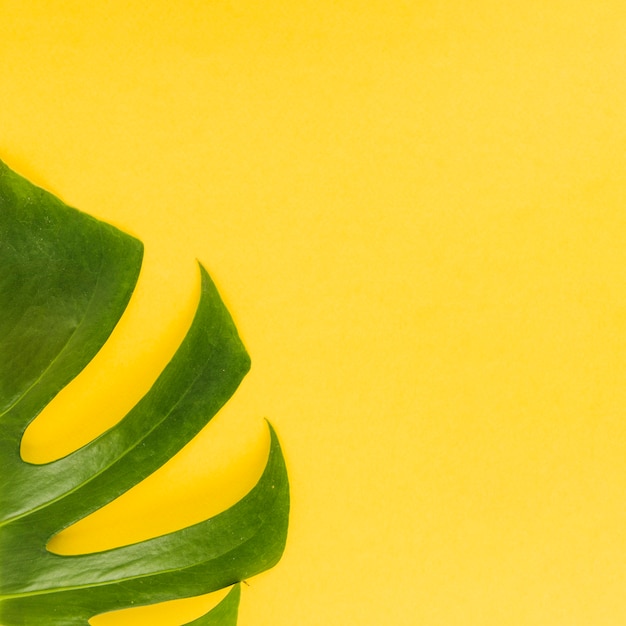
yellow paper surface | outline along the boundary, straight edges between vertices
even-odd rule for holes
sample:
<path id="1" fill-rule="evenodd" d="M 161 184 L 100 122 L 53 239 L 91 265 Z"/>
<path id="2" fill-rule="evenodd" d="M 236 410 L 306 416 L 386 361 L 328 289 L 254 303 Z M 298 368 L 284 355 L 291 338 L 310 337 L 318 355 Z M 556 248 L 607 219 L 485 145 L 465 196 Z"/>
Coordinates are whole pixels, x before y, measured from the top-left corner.
<path id="1" fill-rule="evenodd" d="M 0 0 L 0 159 L 67 202 L 138 236 L 146 245 L 144 270 L 130 308 L 105 349 L 29 430 L 22 452 L 28 458 L 49 459 L 85 442 L 121 417 L 142 396 L 185 334 L 198 293 L 197 258 L 206 265 L 224 296 L 252 357 L 253 369 L 220 416 L 156 476 L 55 541 L 65 551 L 99 549 L 177 528 L 213 514 L 240 498 L 259 476 L 268 444 L 262 418 L 269 417 L 283 442 L 291 478 L 293 507 L 287 551 L 280 565 L 243 587 L 240 626 L 401 625 L 438 626 L 616 626 L 626 623 L 626 150 L 626 7 L 616 0 L 590 1 L 241 1 Z M 95 626 L 177 626 L 198 616 L 224 594 L 99 617 Z"/>

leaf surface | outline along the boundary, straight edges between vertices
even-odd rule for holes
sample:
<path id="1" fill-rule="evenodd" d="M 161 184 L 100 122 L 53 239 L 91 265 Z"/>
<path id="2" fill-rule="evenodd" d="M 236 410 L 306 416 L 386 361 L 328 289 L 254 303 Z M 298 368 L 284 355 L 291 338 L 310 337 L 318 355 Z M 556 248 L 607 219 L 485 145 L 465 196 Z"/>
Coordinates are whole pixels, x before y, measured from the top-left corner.
<path id="1" fill-rule="evenodd" d="M 0 471 L 0 623 L 4 626 L 30 625 L 45 626 L 85 625 L 90 617 L 107 611 L 207 593 L 239 582 L 275 565 L 285 546 L 289 507 L 289 488 L 282 452 L 272 427 L 268 461 L 259 482 L 242 500 L 217 516 L 184 529 L 135 544 L 91 554 L 63 556 L 52 553 L 45 548 L 55 534 L 118 497 L 164 464 L 200 431 L 232 395 L 249 369 L 250 361 L 233 322 L 207 272 L 201 267 L 201 297 L 192 325 L 176 353 L 146 395 L 118 424 L 75 452 L 51 463 L 36 465 L 22 461 L 19 451 L 24 430 L 54 396 L 82 370 L 105 342 L 127 306 L 140 271 L 142 243 L 111 226 L 71 208 L 47 192 L 29 183 L 0 162 Z M 238 586 L 221 610 L 229 609 L 220 623 L 235 624 L 239 593 Z"/>

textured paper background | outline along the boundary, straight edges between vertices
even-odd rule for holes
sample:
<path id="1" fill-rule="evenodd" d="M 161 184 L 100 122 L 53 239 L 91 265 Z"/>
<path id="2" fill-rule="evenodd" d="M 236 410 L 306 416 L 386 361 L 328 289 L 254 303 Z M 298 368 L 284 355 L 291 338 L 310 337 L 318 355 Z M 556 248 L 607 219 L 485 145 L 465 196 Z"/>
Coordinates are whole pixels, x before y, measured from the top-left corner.
<path id="1" fill-rule="evenodd" d="M 40 460 L 64 453 L 120 418 L 150 384 L 185 332 L 197 295 L 196 257 L 206 265 L 225 296 L 252 357 L 253 370 L 222 415 L 165 469 L 116 504 L 57 539 L 58 550 L 97 549 L 179 527 L 227 506 L 254 484 L 267 450 L 262 417 L 274 422 L 286 451 L 294 493 L 289 545 L 281 565 L 243 588 L 240 626 L 418 624 L 422 626 L 615 626 L 626 623 L 626 220 L 624 191 L 626 116 L 626 9 L 619 1 L 287 1 L 0 1 L 0 159 L 72 204 L 139 236 L 146 244 L 145 270 L 130 310 L 107 347 L 76 382 L 49 407 L 24 441 L 24 456 Z M 179 626 L 212 605 L 220 595 L 96 619 L 96 626 Z"/>

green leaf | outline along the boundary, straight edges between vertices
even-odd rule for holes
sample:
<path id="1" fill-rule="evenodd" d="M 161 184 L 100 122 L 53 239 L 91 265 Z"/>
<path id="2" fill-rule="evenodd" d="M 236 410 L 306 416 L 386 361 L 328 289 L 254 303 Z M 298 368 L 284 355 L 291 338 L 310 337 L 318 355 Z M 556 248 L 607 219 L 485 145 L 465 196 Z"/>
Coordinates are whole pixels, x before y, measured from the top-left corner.
<path id="1" fill-rule="evenodd" d="M 105 342 L 127 306 L 138 276 L 142 257 L 141 243 L 111 226 L 67 206 L 47 192 L 29 183 L 0 162 L 0 473 L 0 623 L 4 626 L 83 626 L 96 614 L 123 608 L 203 594 L 235 584 L 273 566 L 280 559 L 286 540 L 289 506 L 289 489 L 283 456 L 273 428 L 267 465 L 255 488 L 231 508 L 210 519 L 181 530 L 135 544 L 96 553 L 68 556 L 55 555 L 45 548 L 54 535 L 121 495 L 160 467 L 197 434 L 232 395 L 249 369 L 250 359 L 207 271 L 201 268 L 201 295 L 195 318 L 179 349 L 144 398 L 115 426 L 75 452 L 53 462 L 35 466 L 20 459 L 20 441 L 28 425 L 63 387 L 83 369 Z M 235 624 L 239 591 L 236 587 L 214 621 L 210 613 L 195 624 Z"/>

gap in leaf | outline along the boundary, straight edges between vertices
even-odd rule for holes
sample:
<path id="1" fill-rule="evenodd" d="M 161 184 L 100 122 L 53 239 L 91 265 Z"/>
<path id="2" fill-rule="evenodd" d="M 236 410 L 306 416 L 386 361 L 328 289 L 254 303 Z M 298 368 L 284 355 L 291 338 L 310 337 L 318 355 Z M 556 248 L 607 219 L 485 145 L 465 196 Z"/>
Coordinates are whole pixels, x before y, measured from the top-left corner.
<path id="1" fill-rule="evenodd" d="M 226 589 L 195 597 L 176 600 L 150 605 L 115 611 L 99 615 L 89 620 L 92 626 L 135 626 L 139 624 L 158 624 L 158 626 L 178 626 L 201 616 L 217 605 L 227 594 L 230 590 Z"/>
<path id="2" fill-rule="evenodd" d="M 136 289 L 125 312 L 108 340 L 94 358 L 76 378 L 58 394 L 28 427 L 22 440 L 20 452 L 23 460 L 35 464 L 44 464 L 62 457 L 81 447 L 118 422 L 148 390 L 172 357 L 190 327 L 200 295 L 200 277 L 198 268 L 190 263 L 186 265 L 187 273 L 179 272 L 180 281 L 188 295 L 184 301 L 164 290 L 160 276 L 162 272 L 156 263 L 150 263 L 151 256 L 148 250 L 144 255 L 144 261 Z"/>
<path id="3" fill-rule="evenodd" d="M 214 516 L 238 502 L 258 481 L 267 460 L 269 436 L 264 420 L 255 417 L 251 419 L 237 410 L 237 397 L 233 397 L 228 405 L 188 444 L 162 467 L 120 497 L 53 537 L 47 546 L 50 551 L 65 555 L 95 552 L 133 543 L 178 530 Z"/>

